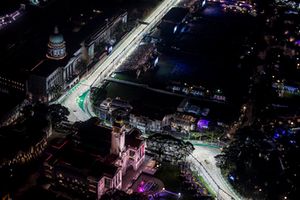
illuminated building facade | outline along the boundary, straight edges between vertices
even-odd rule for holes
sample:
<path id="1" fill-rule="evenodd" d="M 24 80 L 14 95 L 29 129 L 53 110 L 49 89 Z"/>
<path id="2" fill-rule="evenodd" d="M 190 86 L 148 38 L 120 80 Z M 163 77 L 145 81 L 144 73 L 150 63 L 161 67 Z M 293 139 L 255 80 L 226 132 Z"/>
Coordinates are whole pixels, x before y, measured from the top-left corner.
<path id="1" fill-rule="evenodd" d="M 1 73 L 0 71 L 0 92 L 4 93 L 21 94 L 25 95 L 25 94 L 27 90 L 27 82 L 25 78 L 23 77 L 12 76 L 5 73 Z"/>
<path id="2" fill-rule="evenodd" d="M 57 66 L 64 66 L 64 61 L 48 60 L 45 59 L 40 62 L 31 72 L 31 74 L 29 80 L 29 88 L 30 96 L 34 99 L 36 99 L 42 102 L 48 102 L 59 95 L 62 90 L 63 82 L 62 72 L 62 68 Z"/>
<path id="3" fill-rule="evenodd" d="M 92 34 L 91 33 L 90 37 L 85 40 L 84 44 L 88 54 L 88 56 L 91 60 L 95 57 L 97 49 L 98 46 L 104 43 L 105 44 L 109 46 L 106 46 L 107 50 L 111 49 L 112 50 L 113 46 L 112 48 L 111 34 L 117 30 L 117 29 L 125 24 L 127 24 L 127 12 L 123 12 L 120 14 L 115 16 L 110 19 L 105 19 L 105 24 L 99 29 Z"/>
<path id="4" fill-rule="evenodd" d="M 116 117 L 121 117 L 124 119 L 126 119 L 133 107 L 130 105 L 128 101 L 123 100 L 119 98 L 116 98 L 112 99 L 108 98 L 101 102 L 100 106 L 95 107 L 95 109 L 99 116 L 99 118 L 108 122 L 112 123 Z"/>
<path id="5" fill-rule="evenodd" d="M 140 138 L 140 132 L 135 129 L 128 130 L 123 126 L 114 126 L 110 129 L 97 125 L 97 120 L 91 119 L 79 125 L 78 132 L 71 140 L 65 140 L 53 145 L 54 153 L 50 153 L 44 164 L 44 168 L 45 176 L 50 180 L 52 184 L 65 191 L 71 191 L 79 194 L 86 198 L 94 197 L 98 199 L 108 190 L 113 188 L 118 189 L 122 189 L 122 184 L 123 176 L 126 176 L 126 171 L 131 170 L 138 171 L 138 169 L 144 161 L 145 157 L 145 141 Z"/>
<path id="6" fill-rule="evenodd" d="M 168 124 L 172 127 L 170 128 L 175 131 L 186 132 L 194 131 L 196 128 L 196 118 L 191 115 L 184 114 L 180 113 L 176 113 L 174 114 L 165 116 L 163 122 L 164 120 L 164 124 Z"/>
<path id="7" fill-rule="evenodd" d="M 162 120 L 154 119 L 154 118 L 152 119 L 146 116 L 139 115 L 135 114 L 130 114 L 130 118 L 129 119 L 130 125 L 137 128 L 143 132 L 143 133 L 156 132 L 162 132 L 163 124 Z"/>
<path id="8" fill-rule="evenodd" d="M 39 130 L 35 130 L 28 126 L 23 124 L 19 125 L 4 126 L 0 128 L 0 168 L 4 169 L 4 168 L 17 166 L 21 164 L 28 163 L 34 159 L 40 156 L 46 147 L 48 138 L 52 135 L 52 125 L 49 120 L 39 116 L 39 119 L 33 122 Z M 20 142 L 16 141 L 16 137 Z M 38 125 L 35 124 L 38 123 Z"/>
<path id="9" fill-rule="evenodd" d="M 66 57 L 66 47 L 64 39 L 62 34 L 60 34 L 57 26 L 56 26 L 52 35 L 50 35 L 48 45 L 48 51 L 46 55 L 47 58 L 51 59 L 58 60 L 62 59 Z"/>
<path id="10" fill-rule="evenodd" d="M 121 23 L 127 23 L 127 12 L 122 13 L 104 21 L 103 26 L 94 32 L 82 42 L 78 43 L 80 44 L 78 49 L 68 49 L 68 39 L 66 43 L 63 34 L 59 33 L 58 27 L 55 26 L 54 33 L 50 35 L 48 45 L 47 44 L 48 49 L 46 55 L 46 57 L 39 62 L 30 70 L 30 74 L 28 82 L 28 92 L 30 97 L 45 102 L 49 102 L 58 97 L 65 91 L 69 89 L 79 82 L 80 77 L 84 75 L 87 70 L 87 65 L 92 62 L 97 52 L 96 48 L 100 43 L 104 43 L 110 40 L 110 33 L 114 31 Z M 85 64 L 85 68 L 81 67 Z M 71 53 L 67 54 L 67 51 Z"/>

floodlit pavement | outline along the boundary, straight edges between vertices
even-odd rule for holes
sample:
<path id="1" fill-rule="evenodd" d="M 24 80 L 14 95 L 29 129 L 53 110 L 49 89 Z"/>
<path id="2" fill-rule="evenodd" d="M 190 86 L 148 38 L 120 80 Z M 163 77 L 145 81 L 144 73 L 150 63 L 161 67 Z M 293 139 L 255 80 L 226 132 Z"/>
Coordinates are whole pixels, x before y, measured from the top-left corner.
<path id="1" fill-rule="evenodd" d="M 216 161 L 214 157 L 219 154 L 221 153 L 220 149 L 214 147 L 206 146 L 195 146 L 194 145 L 195 149 L 192 155 L 188 158 L 194 165 L 194 166 L 199 173 L 210 186 L 212 190 L 214 190 L 218 199 L 230 200 L 234 199 L 238 200 L 243 198 L 239 197 L 229 184 L 225 180 L 221 173 L 220 169 L 216 166 Z M 199 161 L 202 165 L 202 166 L 197 162 Z"/>
<path id="2" fill-rule="evenodd" d="M 126 35 L 124 39 L 117 44 L 112 53 L 108 56 L 104 62 L 96 64 L 95 69 L 97 69 L 82 80 L 70 90 L 63 95 L 56 103 L 60 103 L 68 108 L 70 112 L 69 119 L 71 122 L 80 121 L 84 121 L 88 119 L 94 115 L 89 108 L 89 98 L 84 98 L 89 96 L 89 90 L 91 86 L 97 86 L 117 68 L 118 68 L 123 61 L 132 53 L 146 33 L 148 33 L 161 19 L 168 11 L 170 9 L 177 4 L 181 0 L 164 0 L 144 21 L 150 25 L 140 24 L 135 28 L 128 34 Z"/>

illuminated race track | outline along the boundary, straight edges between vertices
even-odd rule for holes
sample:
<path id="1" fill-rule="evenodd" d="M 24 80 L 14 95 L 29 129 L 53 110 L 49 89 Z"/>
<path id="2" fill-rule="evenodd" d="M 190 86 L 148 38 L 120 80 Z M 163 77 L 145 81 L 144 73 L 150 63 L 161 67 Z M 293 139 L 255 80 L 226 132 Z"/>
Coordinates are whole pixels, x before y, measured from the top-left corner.
<path id="1" fill-rule="evenodd" d="M 65 106 L 70 110 L 69 120 L 72 122 L 79 121 L 83 121 L 88 119 L 94 115 L 90 108 L 89 95 L 89 91 L 91 86 L 97 86 L 116 69 L 117 69 L 124 60 L 135 50 L 137 46 L 144 36 L 147 33 L 153 28 L 154 28 L 164 15 L 174 6 L 180 1 L 178 0 L 165 0 L 143 21 L 149 25 L 140 24 L 124 37 L 116 46 L 110 55 L 101 63 L 97 63 L 95 67 L 95 71 L 91 72 L 88 76 L 84 78 L 76 85 L 71 89 L 64 94 L 56 103 L 60 103 Z"/>
<path id="2" fill-rule="evenodd" d="M 73 122 L 78 121 L 84 121 L 95 115 L 91 108 L 91 104 L 89 100 L 90 90 L 91 86 L 99 86 L 104 79 L 106 78 L 119 67 L 122 63 L 136 48 L 146 33 L 156 26 L 161 19 L 171 8 L 177 4 L 181 0 L 165 0 L 143 21 L 150 24 L 140 24 L 135 28 L 120 41 L 109 56 L 103 61 L 96 64 L 95 70 L 88 75 L 72 88 L 59 98 L 60 99 L 53 103 L 60 103 L 69 109 L 70 113 L 69 117 L 69 121 Z M 202 175 L 205 180 L 217 194 L 218 199 L 232 199 L 231 196 L 235 199 L 240 199 L 232 190 L 230 186 L 224 180 L 219 170 L 215 165 L 212 158 L 216 155 L 216 149 L 207 147 L 198 147 L 195 149 L 210 148 L 206 152 L 201 150 L 200 151 L 196 150 L 193 155 L 192 160 L 196 169 L 201 170 Z M 209 165 L 200 159 L 206 159 L 211 160 L 211 166 L 205 166 Z M 207 171 L 201 169 L 201 165 L 203 165 Z"/>
<path id="3" fill-rule="evenodd" d="M 192 170 L 196 171 L 202 177 L 215 193 L 217 199 L 222 200 L 239 200 L 244 199 L 238 195 L 233 189 L 231 186 L 225 179 L 221 173 L 220 169 L 216 166 L 216 163 L 215 156 L 221 153 L 220 149 L 215 146 L 211 145 L 202 144 L 200 145 L 194 144 L 195 149 L 193 153 L 188 159 L 189 162 L 192 163 Z"/>

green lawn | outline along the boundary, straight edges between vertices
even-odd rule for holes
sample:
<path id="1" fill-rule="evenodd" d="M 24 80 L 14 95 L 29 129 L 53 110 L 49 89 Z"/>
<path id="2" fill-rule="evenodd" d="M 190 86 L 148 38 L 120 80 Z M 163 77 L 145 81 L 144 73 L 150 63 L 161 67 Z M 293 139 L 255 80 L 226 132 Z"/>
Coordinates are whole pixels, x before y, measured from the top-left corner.
<path id="1" fill-rule="evenodd" d="M 206 188 L 208 192 L 211 196 L 215 197 L 216 195 L 215 193 L 203 178 L 202 176 L 198 176 L 196 172 L 193 172 L 193 176 L 197 178 L 198 182 L 199 180 L 201 184 Z"/>
<path id="2" fill-rule="evenodd" d="M 194 199 L 192 195 L 186 190 L 185 191 L 185 187 L 183 184 L 181 179 L 180 178 L 180 171 L 179 167 L 171 165 L 165 164 L 163 164 L 157 172 L 156 171 L 155 177 L 159 178 L 164 184 L 165 185 L 165 189 L 170 191 L 172 192 L 179 193 L 179 191 L 182 195 L 182 199 L 187 200 L 192 200 Z"/>

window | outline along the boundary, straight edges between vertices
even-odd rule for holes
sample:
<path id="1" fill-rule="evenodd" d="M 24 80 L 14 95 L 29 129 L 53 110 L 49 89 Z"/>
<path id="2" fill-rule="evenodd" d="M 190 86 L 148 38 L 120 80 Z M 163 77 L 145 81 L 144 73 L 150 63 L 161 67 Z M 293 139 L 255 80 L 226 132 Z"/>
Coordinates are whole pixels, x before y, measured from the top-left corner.
<path id="1" fill-rule="evenodd" d="M 104 183 L 105 181 L 104 185 L 105 183 L 105 188 L 110 188 L 111 184 L 111 179 L 108 179 L 106 177 Z"/>
<path id="2" fill-rule="evenodd" d="M 139 150 L 139 153 L 140 159 L 143 155 L 143 153 L 142 150 L 143 152 L 142 148 L 143 148 L 142 146 Z"/>
<path id="3" fill-rule="evenodd" d="M 118 185 L 121 181 L 121 172 L 117 174 L 119 175 L 117 176 L 118 180 L 117 183 L 118 181 Z"/>
<path id="4" fill-rule="evenodd" d="M 132 157 L 134 157 L 135 153 L 135 151 L 131 150 L 129 152 L 129 156 Z"/>

